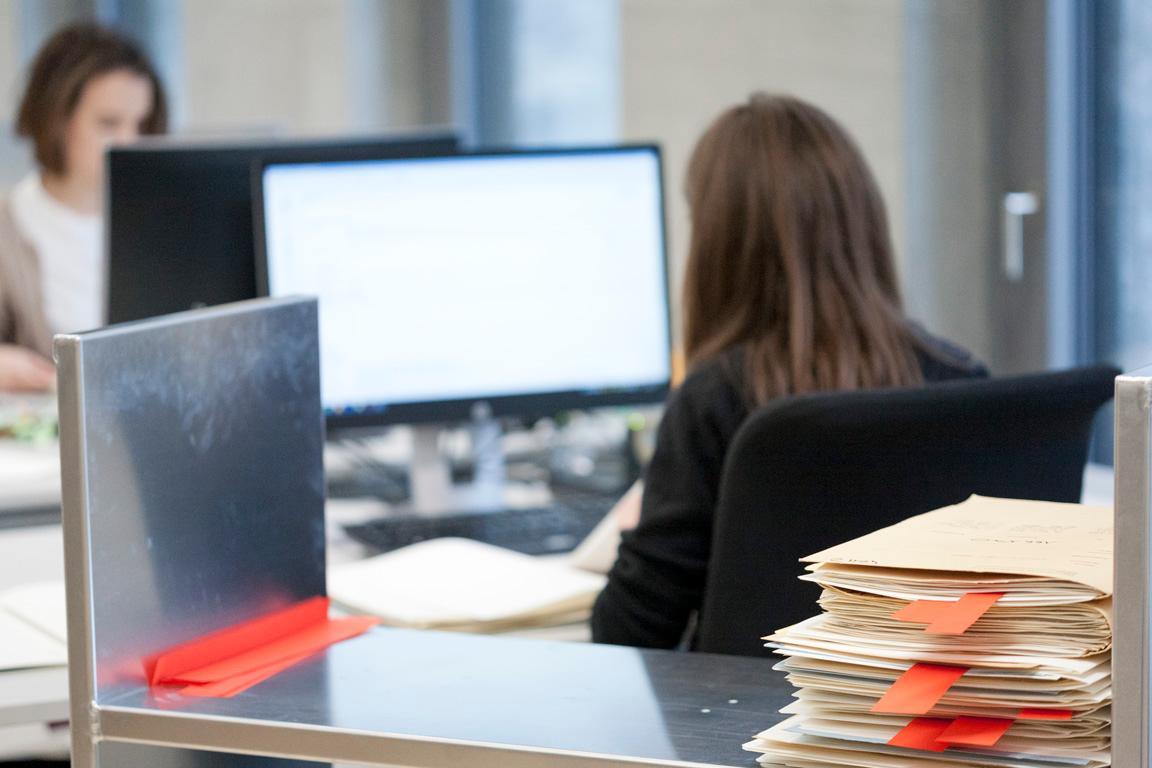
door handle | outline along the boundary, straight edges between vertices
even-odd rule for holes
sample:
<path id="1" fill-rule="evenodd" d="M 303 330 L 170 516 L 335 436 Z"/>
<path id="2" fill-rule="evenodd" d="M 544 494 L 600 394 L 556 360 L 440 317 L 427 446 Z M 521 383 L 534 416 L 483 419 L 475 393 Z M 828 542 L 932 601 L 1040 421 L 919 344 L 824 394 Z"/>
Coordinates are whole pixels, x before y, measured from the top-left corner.
<path id="1" fill-rule="evenodd" d="M 1002 250 L 1004 275 L 1009 281 L 1018 282 L 1024 277 L 1024 240 L 1023 221 L 1024 217 L 1039 212 L 1039 197 L 1031 192 L 1009 192 L 1004 195 L 1002 202 Z"/>

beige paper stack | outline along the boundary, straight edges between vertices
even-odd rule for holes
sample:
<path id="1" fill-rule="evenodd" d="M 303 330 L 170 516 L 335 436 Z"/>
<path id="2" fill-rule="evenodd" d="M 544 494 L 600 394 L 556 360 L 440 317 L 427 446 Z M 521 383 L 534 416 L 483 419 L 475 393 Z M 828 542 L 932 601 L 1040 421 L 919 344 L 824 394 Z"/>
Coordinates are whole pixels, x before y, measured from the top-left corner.
<path id="1" fill-rule="evenodd" d="M 759 761 L 797 766 L 1018 766 L 1022 768 L 1096 768 L 1110 764 L 1112 519 L 1110 508 L 978 497 L 919 516 L 811 556 L 805 579 L 822 585 L 821 614 L 765 638 L 784 660 L 777 666 L 798 689 L 793 703 L 783 710 L 792 717 L 757 736 L 746 748 L 763 754 Z"/>
<path id="2" fill-rule="evenodd" d="M 439 538 L 415 544 L 365 560 L 334 566 L 328 573 L 328 593 L 338 605 L 353 612 L 377 615 L 385 624 L 415 628 L 482 633 L 557 626 L 587 621 L 594 601 L 606 581 L 602 575 L 585 572 L 561 562 L 544 560 L 476 541 L 456 538 Z"/>

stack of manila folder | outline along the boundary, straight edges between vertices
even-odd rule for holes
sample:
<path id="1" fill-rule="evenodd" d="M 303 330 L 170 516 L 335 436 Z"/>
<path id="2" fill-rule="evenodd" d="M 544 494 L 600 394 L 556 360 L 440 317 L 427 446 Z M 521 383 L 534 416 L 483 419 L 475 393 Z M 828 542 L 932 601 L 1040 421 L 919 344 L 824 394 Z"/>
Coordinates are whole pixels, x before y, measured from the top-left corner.
<path id="1" fill-rule="evenodd" d="M 1110 765 L 1112 603 L 1112 512 L 1109 507 L 974 497 L 962 503 L 918 516 L 803 559 L 810 564 L 801 578 L 822 585 L 821 614 L 764 638 L 784 659 L 777 666 L 797 688 L 794 701 L 782 711 L 792 716 L 744 746 L 761 754 L 760 763 L 782 763 L 800 768 L 831 765 L 893 768 L 965 766 L 1092 768 Z"/>

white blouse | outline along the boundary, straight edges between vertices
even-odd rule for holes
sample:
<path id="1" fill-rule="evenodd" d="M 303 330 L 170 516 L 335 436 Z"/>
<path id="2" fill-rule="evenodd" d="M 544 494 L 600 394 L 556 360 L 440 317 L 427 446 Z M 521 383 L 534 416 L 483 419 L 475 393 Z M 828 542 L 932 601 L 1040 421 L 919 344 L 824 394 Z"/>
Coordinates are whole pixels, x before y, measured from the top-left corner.
<path id="1" fill-rule="evenodd" d="M 104 303 L 105 269 L 103 254 L 103 222 L 101 216 L 79 213 L 52 197 L 44 187 L 39 173 L 34 172 L 23 179 L 13 190 L 10 198 L 12 215 L 18 229 L 36 251 L 39 260 L 45 312 L 52 332 L 74 332 L 95 328 L 104 325 Z"/>

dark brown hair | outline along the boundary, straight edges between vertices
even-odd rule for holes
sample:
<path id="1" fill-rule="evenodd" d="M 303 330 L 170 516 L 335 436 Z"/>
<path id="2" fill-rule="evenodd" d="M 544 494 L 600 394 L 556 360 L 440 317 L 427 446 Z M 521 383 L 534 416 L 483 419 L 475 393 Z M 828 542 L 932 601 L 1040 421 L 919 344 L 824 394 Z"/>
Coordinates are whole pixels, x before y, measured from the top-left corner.
<path id="1" fill-rule="evenodd" d="M 152 109 L 141 127 L 142 134 L 158 134 L 166 132 L 168 119 L 166 99 L 159 77 L 143 52 L 134 42 L 111 29 L 90 23 L 78 23 L 60 29 L 43 45 L 32 64 L 16 120 L 16 133 L 33 141 L 37 161 L 44 170 L 57 174 L 66 172 L 63 139 L 67 121 L 80 100 L 84 88 L 94 77 L 120 70 L 128 70 L 148 80 L 153 90 Z"/>
<path id="2" fill-rule="evenodd" d="M 683 293 L 685 354 L 689 369 L 734 348 L 744 348 L 743 373 L 750 401 L 760 405 L 777 396 L 824 390 L 910 385 L 923 381 L 914 351 L 919 343 L 902 311 L 884 204 L 869 168 L 850 137 L 828 114 L 795 98 L 754 94 L 747 103 L 725 111 L 700 138 L 689 163 L 686 190 L 693 220 Z"/>

